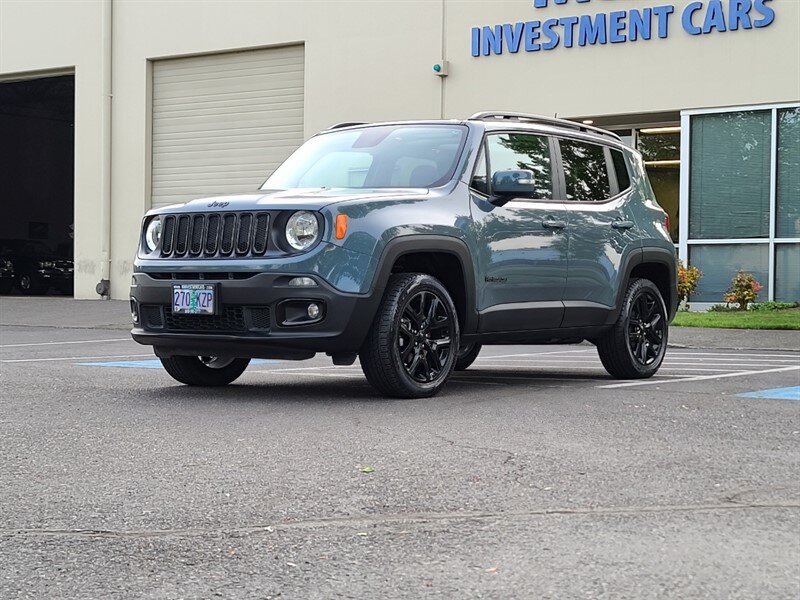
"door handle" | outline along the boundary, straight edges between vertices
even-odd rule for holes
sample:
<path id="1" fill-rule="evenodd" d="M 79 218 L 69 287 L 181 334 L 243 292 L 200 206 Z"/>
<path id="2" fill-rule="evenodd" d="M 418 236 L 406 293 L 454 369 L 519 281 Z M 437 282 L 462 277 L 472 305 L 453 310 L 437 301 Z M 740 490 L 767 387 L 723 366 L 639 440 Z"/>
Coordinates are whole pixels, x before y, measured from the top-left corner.
<path id="1" fill-rule="evenodd" d="M 614 229 L 620 230 L 624 230 L 631 229 L 634 225 L 633 221 L 621 220 L 613 221 L 611 225 Z"/>
<path id="2" fill-rule="evenodd" d="M 567 226 L 565 221 L 559 221 L 552 218 L 547 218 L 542 221 L 542 227 L 549 229 L 563 229 Z"/>

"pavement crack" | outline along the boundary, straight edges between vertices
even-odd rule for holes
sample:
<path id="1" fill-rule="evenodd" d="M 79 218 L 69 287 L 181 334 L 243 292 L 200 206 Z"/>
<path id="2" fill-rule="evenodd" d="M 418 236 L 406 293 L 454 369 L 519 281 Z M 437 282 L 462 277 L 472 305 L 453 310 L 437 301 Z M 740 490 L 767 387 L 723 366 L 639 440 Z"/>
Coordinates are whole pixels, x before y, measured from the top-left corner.
<path id="1" fill-rule="evenodd" d="M 124 530 L 102 529 L 60 529 L 32 528 L 0 529 L 0 538 L 47 536 L 53 537 L 98 538 L 139 538 L 162 537 L 222 536 L 262 534 L 296 530 L 316 529 L 329 527 L 356 528 L 398 525 L 428 524 L 438 522 L 480 521 L 551 517 L 556 516 L 587 516 L 632 515 L 757 510 L 786 509 L 800 509 L 800 502 L 775 502 L 771 503 L 722 503 L 718 504 L 571 508 L 567 507 L 498 512 L 489 511 L 430 513 L 423 513 L 307 519 L 281 523 L 248 525 L 236 527 L 196 527 L 165 529 L 140 529 Z"/>
<path id="2" fill-rule="evenodd" d="M 432 434 L 437 438 L 452 446 L 473 450 L 474 450 L 505 454 L 506 456 L 501 464 L 505 465 L 514 460 L 518 455 L 508 450 L 497 448 L 459 442 L 446 437 L 440 434 Z"/>

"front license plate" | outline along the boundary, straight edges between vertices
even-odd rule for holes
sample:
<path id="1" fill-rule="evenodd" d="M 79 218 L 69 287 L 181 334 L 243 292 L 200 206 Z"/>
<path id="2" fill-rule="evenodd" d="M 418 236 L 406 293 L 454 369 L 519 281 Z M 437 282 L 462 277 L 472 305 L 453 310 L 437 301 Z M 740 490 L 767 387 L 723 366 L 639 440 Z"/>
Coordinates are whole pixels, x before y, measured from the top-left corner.
<path id="1" fill-rule="evenodd" d="M 216 303 L 215 288 L 214 284 L 174 284 L 173 289 L 172 312 L 186 314 L 206 314 L 211 315 L 215 314 Z"/>

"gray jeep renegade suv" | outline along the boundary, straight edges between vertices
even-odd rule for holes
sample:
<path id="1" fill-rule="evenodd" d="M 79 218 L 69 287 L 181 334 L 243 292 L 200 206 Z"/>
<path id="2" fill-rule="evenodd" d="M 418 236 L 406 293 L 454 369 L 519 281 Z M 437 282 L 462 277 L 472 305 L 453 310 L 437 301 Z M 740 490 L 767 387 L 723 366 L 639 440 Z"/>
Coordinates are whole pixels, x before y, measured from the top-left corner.
<path id="1" fill-rule="evenodd" d="M 656 203 L 640 156 L 610 133 L 573 122 L 522 114 L 479 113 L 466 120 L 337 125 L 309 139 L 252 194 L 209 198 L 150 211 L 144 219 L 131 290 L 134 340 L 153 347 L 168 373 L 183 384 L 206 386 L 225 385 L 240 377 L 251 358 L 307 359 L 323 351 L 338 365 L 353 364 L 358 356 L 367 381 L 388 397 L 420 397 L 436 395 L 453 371 L 468 368 L 484 345 L 570 343 L 588 340 L 596 345 L 605 369 L 616 378 L 649 378 L 659 369 L 667 348 L 668 326 L 677 307 L 676 256 L 666 225 L 667 216 Z"/>

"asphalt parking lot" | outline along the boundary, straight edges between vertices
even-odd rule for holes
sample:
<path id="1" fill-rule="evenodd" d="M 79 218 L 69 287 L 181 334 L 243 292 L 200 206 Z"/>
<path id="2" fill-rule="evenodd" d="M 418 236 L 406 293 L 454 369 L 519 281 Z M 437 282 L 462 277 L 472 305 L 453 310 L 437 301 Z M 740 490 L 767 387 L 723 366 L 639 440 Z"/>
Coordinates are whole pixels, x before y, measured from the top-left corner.
<path id="1" fill-rule="evenodd" d="M 607 377 L 592 346 L 487 347 L 471 370 L 456 375 L 440 397 L 428 400 L 388 400 L 375 397 L 357 367 L 333 367 L 325 357 L 302 363 L 259 361 L 228 389 L 202 390 L 180 386 L 161 370 L 151 353 L 102 316 L 69 318 L 81 327 L 63 328 L 56 317 L 42 319 L 6 299 L 0 300 L 0 425 L 0 597 L 163 598 L 797 598 L 800 593 L 800 400 L 800 342 L 755 350 L 673 347 L 658 378 L 624 383 Z"/>

